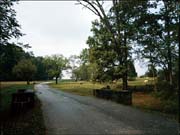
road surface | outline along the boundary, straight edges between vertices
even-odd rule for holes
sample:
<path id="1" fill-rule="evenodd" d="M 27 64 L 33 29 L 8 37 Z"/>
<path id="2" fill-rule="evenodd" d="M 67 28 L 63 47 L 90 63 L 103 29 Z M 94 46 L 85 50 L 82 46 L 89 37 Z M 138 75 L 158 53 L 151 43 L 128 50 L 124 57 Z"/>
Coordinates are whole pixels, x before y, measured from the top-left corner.
<path id="1" fill-rule="evenodd" d="M 49 87 L 49 86 L 44 83 L 35 85 L 37 92 L 38 98 L 42 101 L 42 108 L 45 121 L 45 124 L 47 128 L 47 135 L 75 134 L 103 134 L 136 135 L 177 135 L 178 129 L 178 123 L 172 120 L 169 120 L 161 116 L 156 114 L 152 114 L 127 106 L 108 101 L 102 99 L 98 99 L 94 97 L 85 97 L 63 92 Z"/>

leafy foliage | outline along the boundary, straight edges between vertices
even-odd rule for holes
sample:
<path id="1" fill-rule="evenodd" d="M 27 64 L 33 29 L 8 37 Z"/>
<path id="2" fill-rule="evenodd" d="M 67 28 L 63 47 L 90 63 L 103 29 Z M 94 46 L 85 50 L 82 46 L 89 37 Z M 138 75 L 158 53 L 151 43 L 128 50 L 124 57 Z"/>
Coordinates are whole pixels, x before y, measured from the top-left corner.
<path id="1" fill-rule="evenodd" d="M 26 59 L 19 61 L 17 65 L 15 65 L 13 69 L 13 73 L 19 78 L 21 79 L 25 79 L 27 82 L 28 85 L 29 83 L 29 82 L 32 78 L 34 74 L 36 71 L 36 66 L 33 64 L 32 63 L 30 60 Z"/>
<path id="2" fill-rule="evenodd" d="M 35 80 L 48 80 L 48 75 L 45 63 L 44 62 L 43 63 L 44 59 L 43 57 L 33 57 L 31 58 L 33 63 L 34 65 L 35 63 L 37 70 L 35 74 L 34 77 Z"/>
<path id="3" fill-rule="evenodd" d="M 4 46 L 0 46 L 0 54 L 1 58 L 0 63 L 0 72 L 1 76 L 0 80 L 14 80 L 18 79 L 17 77 L 12 74 L 12 70 L 13 68 L 17 63 L 19 61 L 23 59 L 28 59 L 32 56 L 30 54 L 25 52 L 22 48 L 13 44 L 8 44 Z"/>
<path id="4" fill-rule="evenodd" d="M 44 62 L 46 66 L 49 78 L 51 78 L 55 77 L 56 79 L 56 84 L 58 83 L 57 79 L 62 77 L 62 70 L 64 70 L 68 68 L 68 60 L 62 55 L 53 55 L 51 56 L 47 56 L 44 58 Z"/>
<path id="5" fill-rule="evenodd" d="M 160 67 L 167 73 L 163 75 L 166 77 L 166 81 L 172 85 L 173 83 L 173 64 L 174 66 L 178 55 L 178 27 L 178 18 L 177 11 L 175 5 L 175 1 L 171 1 L 157 0 L 153 2 L 149 1 L 149 9 L 143 17 L 141 18 L 146 22 L 140 23 L 139 27 L 139 31 L 137 35 L 137 43 L 136 48 L 135 48 L 138 53 L 138 57 L 141 59 L 147 59 L 151 65 L 155 68 L 156 67 Z M 152 12 L 153 8 L 156 11 L 158 7 L 159 11 L 155 12 Z"/>
<path id="6" fill-rule="evenodd" d="M 1 0 L 0 3 L 0 46 L 2 45 L 6 45 L 8 44 L 10 39 L 14 38 L 18 38 L 23 35 L 20 31 L 20 25 L 19 25 L 17 20 L 16 19 L 16 13 L 14 9 L 12 8 L 14 3 L 15 2 L 18 0 Z"/>

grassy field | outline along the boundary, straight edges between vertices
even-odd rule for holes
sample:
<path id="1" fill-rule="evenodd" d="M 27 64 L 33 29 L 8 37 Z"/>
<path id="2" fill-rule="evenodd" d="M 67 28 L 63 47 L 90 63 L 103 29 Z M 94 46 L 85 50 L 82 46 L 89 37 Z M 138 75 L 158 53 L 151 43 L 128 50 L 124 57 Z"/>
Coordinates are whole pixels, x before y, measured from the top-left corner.
<path id="1" fill-rule="evenodd" d="M 49 84 L 53 87 L 60 89 L 64 91 L 71 92 L 81 95 L 88 96 L 92 96 L 93 93 L 92 92 L 93 89 L 99 89 L 107 86 L 108 85 L 112 88 L 110 89 L 116 90 L 120 90 L 122 86 L 122 82 L 121 81 L 114 83 L 94 83 L 90 82 L 82 81 L 75 82 L 75 81 L 62 80 L 62 82 L 61 80 L 57 86 L 55 83 Z M 134 81 L 129 81 L 128 84 L 130 86 L 144 86 L 149 84 L 149 85 L 153 83 L 152 80 L 152 78 L 139 78 Z M 144 80 L 149 80 L 146 84 L 144 81 Z"/>
<path id="2" fill-rule="evenodd" d="M 50 84 L 50 86 L 66 92 L 70 92 L 76 94 L 84 96 L 93 96 L 93 89 L 99 89 L 108 85 L 114 90 L 118 90 L 121 84 L 121 82 L 119 82 L 115 84 L 105 83 L 107 84 L 94 83 L 81 81 L 77 82 L 71 82 L 61 81 L 63 82 L 59 82 L 59 84 L 53 84 L 55 83 Z M 133 96 L 132 100 L 133 104 L 133 106 L 139 108 L 149 110 L 156 110 L 160 111 L 161 109 L 161 103 L 159 99 L 153 96 L 154 95 L 150 93 L 140 92 L 134 92 L 132 96 Z M 153 79 L 149 78 L 150 81 L 148 83 L 144 83 L 144 80 L 148 78 L 138 78 L 138 79 L 134 81 L 130 81 L 128 82 L 130 86 L 142 86 L 148 84 L 152 84 L 152 80 Z"/>
<path id="3" fill-rule="evenodd" d="M 128 81 L 128 85 L 131 86 L 139 86 L 150 85 L 154 84 L 153 78 L 149 77 L 144 77 L 146 78 L 138 78 L 134 81 Z M 146 80 L 148 80 L 148 82 L 143 82 Z"/>
<path id="4" fill-rule="evenodd" d="M 15 135 L 25 135 L 23 134 L 30 135 L 34 134 L 39 135 L 45 135 L 45 129 L 43 117 L 41 109 L 41 104 L 39 100 L 35 97 L 36 100 L 35 105 L 33 108 L 24 113 L 16 115 L 13 115 L 11 112 L 11 102 L 12 96 L 11 98 L 12 93 L 18 92 L 16 91 L 19 89 L 34 89 L 34 85 L 33 84 L 29 85 L 26 85 L 26 82 L 5 82 L 1 83 L 1 99 L 1 105 L 0 109 L 1 117 L 1 122 L 3 122 L 3 134 L 6 135 L 12 134 Z"/>
<path id="5" fill-rule="evenodd" d="M 0 82 L 0 85 L 1 89 L 11 86 L 15 85 L 19 86 L 17 85 L 26 85 L 26 82 L 24 81 L 13 81 L 7 82 L 9 81 L 5 82 Z"/>
<path id="6" fill-rule="evenodd" d="M 54 84 L 50 84 L 50 86 L 54 87 L 67 92 L 71 92 L 79 95 L 86 96 L 91 96 L 93 95 L 92 90 L 95 89 L 99 89 L 103 87 L 105 87 L 105 85 L 97 83 L 94 84 L 90 82 L 86 82 L 81 81 L 77 82 L 59 82 L 59 84 L 57 84 L 57 85 L 53 83 Z"/>
<path id="7" fill-rule="evenodd" d="M 112 88 L 110 89 L 116 90 L 120 90 L 120 88 L 122 84 L 121 82 L 113 83 L 95 83 L 83 81 L 73 82 L 72 80 L 71 82 L 67 81 L 60 81 L 62 82 L 58 82 L 60 83 L 56 85 L 55 83 L 50 84 L 50 86 L 55 87 L 53 88 L 57 88 L 63 91 L 70 92 L 81 95 L 86 96 L 92 96 L 93 94 L 92 90 L 95 89 L 99 89 L 107 86 L 108 85 Z M 148 84 L 152 84 L 152 83 L 150 80 L 148 83 L 144 83 L 145 78 L 139 78 L 134 81 L 129 81 L 128 84 L 130 86 L 144 86 Z M 152 78 L 148 79 L 151 80 L 151 79 Z M 138 92 L 137 94 L 139 94 Z"/>
<path id="8" fill-rule="evenodd" d="M 14 85 L 25 85 L 28 83 L 25 81 L 6 81 L 4 82 L 0 82 L 0 85 L 1 89 L 7 87 Z M 31 81 L 30 84 L 36 83 L 40 83 L 45 81 Z"/>

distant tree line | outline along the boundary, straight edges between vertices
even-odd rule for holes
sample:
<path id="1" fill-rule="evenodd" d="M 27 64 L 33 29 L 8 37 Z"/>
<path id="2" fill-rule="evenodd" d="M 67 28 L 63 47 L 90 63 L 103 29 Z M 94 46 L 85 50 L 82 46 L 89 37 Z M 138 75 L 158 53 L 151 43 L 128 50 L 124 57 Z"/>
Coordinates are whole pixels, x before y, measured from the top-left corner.
<path id="1" fill-rule="evenodd" d="M 1 45 L 0 48 L 1 61 L 0 64 L 0 76 L 2 81 L 6 81 L 23 80 L 27 78 L 28 77 L 25 77 L 18 71 L 17 70 L 20 69 L 24 70 L 25 73 L 27 70 L 27 68 L 31 69 L 33 68 L 29 65 L 34 65 L 35 67 L 35 71 L 28 74 L 28 76 L 33 76 L 29 78 L 31 79 L 29 80 L 46 80 L 48 79 L 48 75 L 47 73 L 45 64 L 43 62 L 44 58 L 42 57 L 34 57 L 31 53 L 27 52 L 24 51 L 22 47 L 13 44 L 10 44 L 6 45 Z M 27 63 L 23 60 L 28 60 L 28 61 L 33 64 L 28 64 L 28 66 L 25 71 L 25 69 L 24 69 Z M 17 67 L 18 62 L 20 65 L 18 66 Z M 17 73 L 15 73 L 15 71 L 19 72 Z M 22 67 L 20 67 L 21 64 Z M 16 69 L 15 67 L 16 65 Z M 14 72 L 13 70 L 14 68 Z"/>
<path id="2" fill-rule="evenodd" d="M 28 81 L 28 85 L 30 80 L 52 80 L 54 77 L 56 80 L 56 84 L 58 79 L 62 77 L 62 70 L 65 70 L 68 66 L 68 59 L 61 55 L 56 55 L 41 57 L 36 57 L 30 52 L 25 52 L 22 47 L 18 46 L 14 44 L 9 44 L 5 45 L 1 45 L 0 48 L 1 61 L 0 64 L 0 73 L 1 81 L 12 81 L 19 80 Z"/>
<path id="3" fill-rule="evenodd" d="M 79 81 L 86 80 L 84 81 L 102 82 L 110 82 L 117 81 L 119 78 L 118 79 L 115 73 L 114 74 L 114 70 L 112 67 L 111 71 L 108 71 L 108 69 L 104 71 L 105 66 L 91 62 L 91 57 L 93 56 L 89 53 L 90 51 L 91 50 L 86 48 L 82 50 L 79 56 L 73 55 L 69 57 L 69 64 L 71 65 L 72 75 L 72 79 L 77 80 L 75 81 Z M 133 79 L 138 76 L 137 75 L 134 65 L 133 61 L 131 61 L 128 63 L 129 73 L 128 78 L 129 80 Z"/>

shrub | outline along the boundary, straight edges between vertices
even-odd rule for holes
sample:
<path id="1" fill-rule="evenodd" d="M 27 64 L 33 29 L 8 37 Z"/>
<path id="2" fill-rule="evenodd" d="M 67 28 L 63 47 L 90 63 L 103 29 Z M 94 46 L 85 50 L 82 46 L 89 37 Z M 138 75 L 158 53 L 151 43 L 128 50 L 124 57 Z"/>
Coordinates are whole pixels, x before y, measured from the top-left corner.
<path id="1" fill-rule="evenodd" d="M 162 103 L 163 109 L 164 112 L 171 113 L 177 113 L 178 111 L 178 104 L 177 97 L 173 99 L 164 100 Z"/>
<path id="2" fill-rule="evenodd" d="M 155 94 L 162 102 L 163 111 L 169 113 L 177 113 L 178 111 L 178 99 L 177 90 L 175 86 L 174 85 L 170 85 L 167 81 L 160 81 L 162 82 L 158 82 L 157 85 L 157 90 L 158 90 Z"/>
<path id="3" fill-rule="evenodd" d="M 157 94 L 160 98 L 165 100 L 170 98 L 172 95 L 173 97 L 176 92 L 176 90 L 174 86 L 169 84 L 167 81 L 160 81 L 162 82 L 158 82 L 157 85 L 157 89 L 158 93 Z"/>

